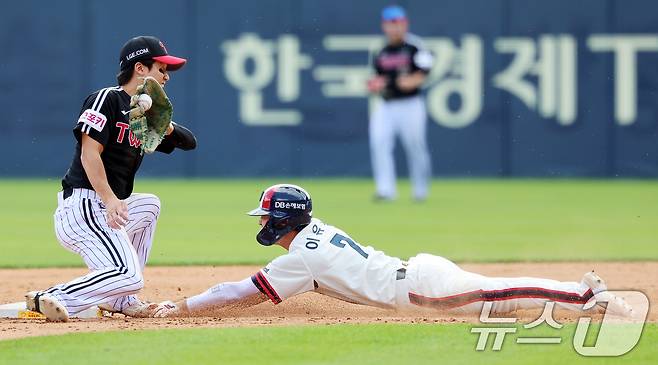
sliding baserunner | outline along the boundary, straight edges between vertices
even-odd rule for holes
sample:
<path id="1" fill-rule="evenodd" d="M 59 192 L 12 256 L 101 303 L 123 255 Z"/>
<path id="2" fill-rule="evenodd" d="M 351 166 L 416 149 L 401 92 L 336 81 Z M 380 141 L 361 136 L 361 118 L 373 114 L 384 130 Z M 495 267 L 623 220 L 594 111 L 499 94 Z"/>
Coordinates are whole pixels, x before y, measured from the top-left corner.
<path id="1" fill-rule="evenodd" d="M 309 291 L 313 291 L 353 303 L 396 309 L 425 307 L 469 313 L 479 313 L 484 302 L 492 302 L 492 312 L 499 313 L 520 309 L 541 308 L 548 300 L 573 310 L 583 310 L 585 304 L 609 302 L 608 307 L 619 314 L 630 315 L 631 309 L 623 300 L 608 292 L 604 283 L 594 272 L 587 272 L 580 282 L 564 282 L 548 279 L 524 277 L 511 278 L 489 277 L 465 271 L 447 259 L 427 254 L 419 254 L 406 262 L 370 247 L 359 244 L 345 232 L 312 217 L 312 202 L 309 193 L 299 186 L 283 184 L 269 187 L 261 195 L 259 206 L 247 214 L 259 217 L 260 230 L 256 238 L 259 243 L 266 246 L 276 244 L 288 251 L 252 276 L 238 282 L 221 283 L 200 294 L 174 303 L 164 304 L 154 313 L 157 317 L 184 316 L 229 305 L 251 305 L 270 300 L 276 304 L 293 296 Z"/>

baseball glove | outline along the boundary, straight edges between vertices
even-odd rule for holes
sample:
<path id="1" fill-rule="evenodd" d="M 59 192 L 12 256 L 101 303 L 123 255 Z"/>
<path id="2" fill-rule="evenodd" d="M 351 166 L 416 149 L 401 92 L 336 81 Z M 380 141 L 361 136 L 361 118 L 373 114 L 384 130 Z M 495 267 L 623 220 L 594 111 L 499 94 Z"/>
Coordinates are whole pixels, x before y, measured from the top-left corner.
<path id="1" fill-rule="evenodd" d="M 173 107 L 163 88 L 154 78 L 149 76 L 145 78 L 143 83 L 137 87 L 137 93 L 131 99 L 129 118 L 130 129 L 134 135 L 141 143 L 141 147 L 142 151 L 149 154 L 154 152 L 164 137 L 166 131 L 171 121 L 173 111 Z M 138 103 L 139 95 L 146 94 L 152 99 L 152 104 L 149 108 L 145 108 L 143 103 Z"/>

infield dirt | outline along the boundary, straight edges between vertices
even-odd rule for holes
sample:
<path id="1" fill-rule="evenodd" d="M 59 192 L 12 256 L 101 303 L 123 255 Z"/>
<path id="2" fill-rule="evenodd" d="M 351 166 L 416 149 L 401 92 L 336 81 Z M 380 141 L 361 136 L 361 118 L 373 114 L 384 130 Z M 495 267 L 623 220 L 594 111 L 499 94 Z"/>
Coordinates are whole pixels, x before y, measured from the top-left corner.
<path id="1" fill-rule="evenodd" d="M 459 316 L 433 311 L 400 312 L 369 307 L 347 303 L 314 293 L 307 293 L 290 299 L 276 306 L 268 302 L 249 308 L 225 310 L 212 313 L 205 317 L 166 319 L 141 319 L 127 318 L 121 315 L 88 320 L 75 320 L 65 323 L 49 323 L 40 319 L 0 319 L 0 340 L 33 336 L 54 335 L 67 333 L 149 329 L 290 325 L 322 325 L 344 323 L 427 323 L 478 322 L 478 317 Z M 569 281 L 579 281 L 584 273 L 593 269 L 605 279 L 610 289 L 625 290 L 640 290 L 648 296 L 651 304 L 658 300 L 658 283 L 654 282 L 658 275 L 658 262 L 570 262 L 566 263 L 507 263 L 463 264 L 459 265 L 466 270 L 492 276 L 534 276 Z M 140 298 L 151 301 L 175 300 L 197 294 L 220 282 L 240 280 L 255 273 L 261 267 L 255 266 L 229 266 L 205 267 L 149 267 L 145 270 L 146 286 Z M 25 292 L 48 287 L 87 273 L 84 268 L 70 269 L 0 269 L 0 303 L 21 301 Z M 560 322 L 574 321 L 579 317 L 578 313 L 555 309 L 554 318 Z M 536 319 L 542 311 L 525 311 L 515 316 L 526 322 Z M 658 322 L 658 308 L 650 306 L 648 321 Z"/>

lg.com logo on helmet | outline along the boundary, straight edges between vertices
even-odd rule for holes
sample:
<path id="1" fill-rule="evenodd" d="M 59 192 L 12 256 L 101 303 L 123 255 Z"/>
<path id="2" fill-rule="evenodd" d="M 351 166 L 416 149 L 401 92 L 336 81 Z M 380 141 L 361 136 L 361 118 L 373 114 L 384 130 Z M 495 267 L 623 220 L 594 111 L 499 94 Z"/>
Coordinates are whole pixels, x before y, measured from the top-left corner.
<path id="1" fill-rule="evenodd" d="M 305 210 L 306 208 L 306 204 L 304 203 L 284 202 L 275 202 L 275 208 L 290 209 L 294 209 Z"/>

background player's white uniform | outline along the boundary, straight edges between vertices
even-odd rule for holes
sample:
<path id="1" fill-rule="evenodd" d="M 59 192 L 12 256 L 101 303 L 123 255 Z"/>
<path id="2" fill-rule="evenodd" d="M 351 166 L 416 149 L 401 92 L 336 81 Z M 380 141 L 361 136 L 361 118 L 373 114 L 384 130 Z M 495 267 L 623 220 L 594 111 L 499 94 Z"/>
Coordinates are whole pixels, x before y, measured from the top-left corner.
<path id="1" fill-rule="evenodd" d="M 426 140 L 426 111 L 425 104 L 419 89 L 404 91 L 398 88 L 395 81 L 398 76 L 418 72 L 429 73 L 433 62 L 433 56 L 423 47 L 421 39 L 408 33 L 403 44 L 398 46 L 387 45 L 375 56 L 374 65 L 376 73 L 387 77 L 390 81 L 381 94 L 382 100 L 371 116 L 369 124 L 369 134 L 372 165 L 377 195 L 382 198 L 391 199 L 396 197 L 396 175 L 393 154 L 396 136 L 400 136 L 401 141 L 407 156 L 407 164 L 415 198 L 421 200 L 426 198 L 431 171 L 430 156 Z"/>
<path id="2" fill-rule="evenodd" d="M 409 260 L 408 264 L 397 258 L 388 256 L 374 248 L 361 246 L 344 232 L 317 219 L 312 219 L 311 223 L 296 236 L 290 245 L 288 254 L 278 257 L 252 277 L 254 284 L 275 303 L 307 291 L 314 291 L 351 302 L 389 308 L 405 308 L 430 307 L 443 310 L 455 309 L 462 312 L 479 313 L 483 301 L 493 301 L 492 312 L 505 312 L 516 309 L 542 307 L 546 301 L 554 301 L 567 308 L 578 310 L 593 296 L 592 290 L 584 283 L 559 281 L 536 278 L 492 278 L 464 271 L 452 262 L 441 257 L 421 253 Z"/>

